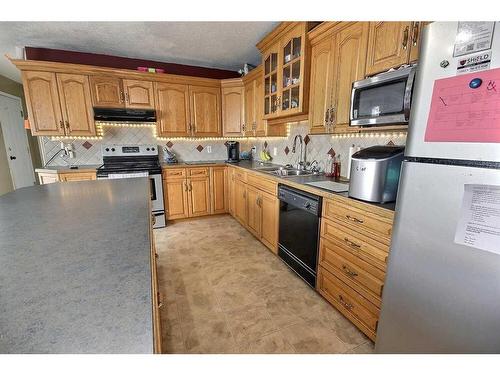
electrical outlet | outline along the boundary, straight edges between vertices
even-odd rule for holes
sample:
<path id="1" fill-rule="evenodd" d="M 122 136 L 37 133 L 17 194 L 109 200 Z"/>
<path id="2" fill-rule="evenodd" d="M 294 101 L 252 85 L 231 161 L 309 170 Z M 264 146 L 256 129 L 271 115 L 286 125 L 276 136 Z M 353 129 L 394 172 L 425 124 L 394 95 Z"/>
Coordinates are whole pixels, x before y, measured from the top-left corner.
<path id="1" fill-rule="evenodd" d="M 273 147 L 273 156 L 277 156 L 277 147 Z"/>
<path id="2" fill-rule="evenodd" d="M 212 153 L 212 147 L 211 146 L 207 146 L 207 153 Z"/>

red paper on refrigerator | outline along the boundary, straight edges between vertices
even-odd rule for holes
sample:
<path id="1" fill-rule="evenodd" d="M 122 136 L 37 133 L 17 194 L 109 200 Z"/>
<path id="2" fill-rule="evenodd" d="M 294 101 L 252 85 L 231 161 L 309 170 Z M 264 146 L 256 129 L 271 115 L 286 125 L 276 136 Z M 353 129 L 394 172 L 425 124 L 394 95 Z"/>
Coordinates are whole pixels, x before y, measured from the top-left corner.
<path id="1" fill-rule="evenodd" d="M 467 142 L 500 143 L 500 68 L 485 71 L 456 76 L 435 81 L 425 136 L 425 142 Z"/>

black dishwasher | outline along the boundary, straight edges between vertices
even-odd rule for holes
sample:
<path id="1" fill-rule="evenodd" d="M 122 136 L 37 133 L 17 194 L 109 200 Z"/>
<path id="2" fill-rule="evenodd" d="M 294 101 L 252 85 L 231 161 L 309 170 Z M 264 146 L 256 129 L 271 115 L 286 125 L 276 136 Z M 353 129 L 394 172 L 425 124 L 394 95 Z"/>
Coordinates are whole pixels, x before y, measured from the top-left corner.
<path id="1" fill-rule="evenodd" d="M 316 283 L 319 231 L 319 227 L 321 212 L 322 198 L 318 196 L 280 184 L 278 188 L 278 194 L 280 202 L 279 229 L 278 254 L 281 259 L 305 281 L 314 288 Z"/>

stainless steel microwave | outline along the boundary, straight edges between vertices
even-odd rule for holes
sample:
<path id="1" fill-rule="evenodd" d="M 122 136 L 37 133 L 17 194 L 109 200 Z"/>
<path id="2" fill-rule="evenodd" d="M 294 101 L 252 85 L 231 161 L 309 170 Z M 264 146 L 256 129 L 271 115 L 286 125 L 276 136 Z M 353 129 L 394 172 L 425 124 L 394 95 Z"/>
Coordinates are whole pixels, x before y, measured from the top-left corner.
<path id="1" fill-rule="evenodd" d="M 411 103 L 417 65 L 413 65 L 395 70 L 382 73 L 353 83 L 351 99 L 350 122 L 350 126 L 378 126 L 394 124 L 408 124 L 409 120 Z"/>

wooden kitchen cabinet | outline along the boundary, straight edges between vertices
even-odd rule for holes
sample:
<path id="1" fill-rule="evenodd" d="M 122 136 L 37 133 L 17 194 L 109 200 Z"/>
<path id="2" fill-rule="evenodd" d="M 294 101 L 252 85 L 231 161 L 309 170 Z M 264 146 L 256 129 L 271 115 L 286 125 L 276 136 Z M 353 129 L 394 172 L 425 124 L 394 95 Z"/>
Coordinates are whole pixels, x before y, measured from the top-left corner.
<path id="1" fill-rule="evenodd" d="M 148 109 L 153 109 L 155 104 L 154 95 L 153 82 L 149 81 L 139 80 L 123 79 L 123 88 L 125 100 L 125 105 L 127 108 Z"/>
<path id="2" fill-rule="evenodd" d="M 307 22 L 283 22 L 256 45 L 261 51 L 262 55 L 264 96 L 263 100 L 264 106 L 264 119 L 273 119 L 307 113 L 309 96 L 309 47 L 307 35 Z"/>
<path id="3" fill-rule="evenodd" d="M 68 170 L 59 170 L 61 171 L 54 170 L 49 172 L 45 171 L 35 170 L 38 175 L 40 185 L 58 182 L 88 181 L 92 180 L 96 180 L 96 171 L 88 169 L 87 171 L 81 170 L 72 171 Z"/>
<path id="4" fill-rule="evenodd" d="M 235 179 L 234 186 L 234 216 L 243 226 L 247 227 L 247 187 L 245 182 L 239 179 Z"/>
<path id="5" fill-rule="evenodd" d="M 228 211 L 234 218 L 235 214 L 235 168 L 230 166 L 227 167 L 228 181 Z"/>
<path id="6" fill-rule="evenodd" d="M 224 213 L 228 211 L 228 189 L 227 176 L 228 174 L 226 166 L 220 167 L 212 167 L 211 170 L 210 182 L 211 192 L 210 196 L 211 198 L 211 214 L 220 214 Z"/>
<path id="7" fill-rule="evenodd" d="M 262 213 L 262 219 L 260 240 L 270 249 L 277 254 L 277 250 L 279 226 L 279 200 L 277 197 L 267 193 L 261 192 L 260 206 Z"/>
<path id="8" fill-rule="evenodd" d="M 250 136 L 266 136 L 266 121 L 262 118 L 264 117 L 263 108 L 263 94 L 262 66 L 259 66 L 248 73 L 243 79 L 244 84 L 245 124 L 245 135 Z"/>
<path id="9" fill-rule="evenodd" d="M 88 76 L 73 74 L 67 74 L 57 73 L 57 79 L 59 96 L 63 121 L 64 121 L 65 133 L 68 136 L 96 136 L 96 131 L 91 100 L 89 79 Z"/>
<path id="10" fill-rule="evenodd" d="M 381 22 L 370 22 L 367 58 L 366 63 L 366 75 L 371 75 L 391 69 L 418 59 L 418 53 L 421 22 L 395 22 L 383 21 Z"/>
<path id="11" fill-rule="evenodd" d="M 245 104 L 244 95 L 243 80 L 239 79 L 230 79 L 221 81 L 222 99 L 222 118 L 223 136 L 242 136 L 244 132 L 244 110 Z"/>
<path id="12" fill-rule="evenodd" d="M 87 181 L 96 180 L 96 172 L 61 172 L 63 173 L 59 173 L 59 181 L 62 182 L 83 181 Z"/>
<path id="13" fill-rule="evenodd" d="M 343 133 L 358 130 L 354 127 L 349 127 L 350 100 L 353 82 L 364 78 L 365 70 L 366 52 L 369 26 L 367 22 L 343 22 L 338 24 L 316 37 L 312 42 L 310 104 L 309 113 L 311 133 Z"/>
<path id="14" fill-rule="evenodd" d="M 220 88 L 216 87 L 194 86 L 189 86 L 191 124 L 193 131 L 193 135 L 203 137 L 221 136 L 222 132 L 221 125 L 221 118 L 220 97 L 221 95 Z"/>
<path id="15" fill-rule="evenodd" d="M 262 220 L 261 218 L 262 214 L 260 206 L 260 194 L 259 190 L 249 185 L 247 188 L 247 228 L 252 234 L 258 238 L 260 238 L 261 232 L 261 228 Z"/>
<path id="16" fill-rule="evenodd" d="M 155 104 L 157 119 L 157 135 L 165 137 L 179 137 L 191 135 L 190 118 L 190 106 L 189 89 L 188 85 L 159 82 L 155 82 L 154 86 L 156 95 L 155 94 L 156 106 Z"/>
<path id="17" fill-rule="evenodd" d="M 193 217 L 209 215 L 211 211 L 210 206 L 210 182 L 208 176 L 203 176 L 199 177 L 190 177 L 187 181 L 188 187 L 189 213 L 189 217 Z"/>
<path id="18" fill-rule="evenodd" d="M 92 97 L 92 102 L 94 107 L 115 108 L 124 108 L 124 96 L 122 83 L 122 79 L 114 76 L 102 76 L 96 75 L 90 77 L 90 81 Z"/>
<path id="19" fill-rule="evenodd" d="M 36 136 L 51 135 L 64 135 L 65 131 L 59 99 L 56 74 L 51 72 L 29 71 L 24 71 L 22 75 L 23 85 L 30 122 L 32 135 Z"/>
<path id="20" fill-rule="evenodd" d="M 166 214 L 166 218 L 169 220 L 181 219 L 189 217 L 188 198 L 187 183 L 184 178 L 167 178 L 163 180 L 164 199 Z"/>

